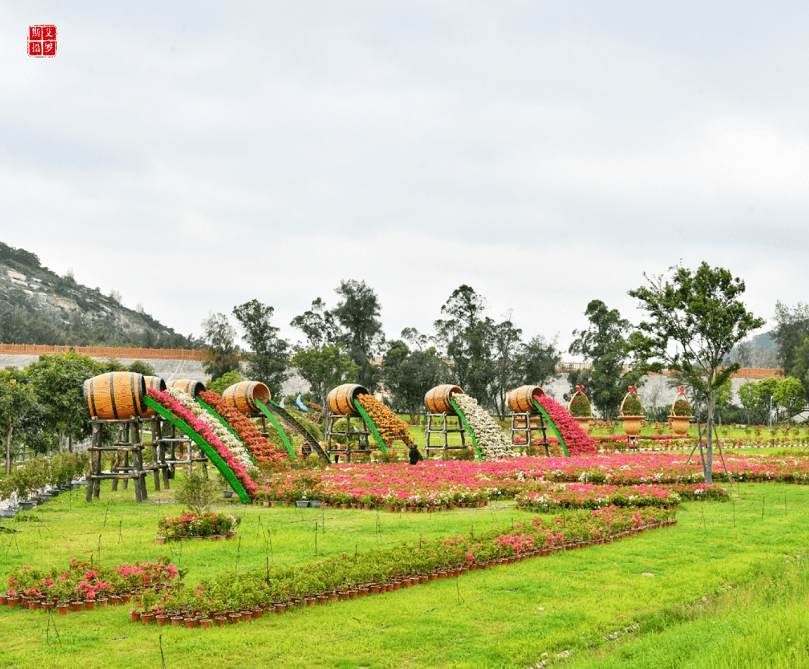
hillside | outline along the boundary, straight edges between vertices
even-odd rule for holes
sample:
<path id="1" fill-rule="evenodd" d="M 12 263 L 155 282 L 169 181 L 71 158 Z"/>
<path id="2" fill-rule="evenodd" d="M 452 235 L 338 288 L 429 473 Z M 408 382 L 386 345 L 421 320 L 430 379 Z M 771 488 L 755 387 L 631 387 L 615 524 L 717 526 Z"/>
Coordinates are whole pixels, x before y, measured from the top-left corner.
<path id="1" fill-rule="evenodd" d="M 139 346 L 150 348 L 196 348 L 193 338 L 182 336 L 142 311 L 135 311 L 124 306 L 113 296 L 105 296 L 99 290 L 80 285 L 70 276 L 61 277 L 42 265 L 39 259 L 34 253 L 21 249 L 16 249 L 0 242 L 0 342 L 12 344 Z"/>

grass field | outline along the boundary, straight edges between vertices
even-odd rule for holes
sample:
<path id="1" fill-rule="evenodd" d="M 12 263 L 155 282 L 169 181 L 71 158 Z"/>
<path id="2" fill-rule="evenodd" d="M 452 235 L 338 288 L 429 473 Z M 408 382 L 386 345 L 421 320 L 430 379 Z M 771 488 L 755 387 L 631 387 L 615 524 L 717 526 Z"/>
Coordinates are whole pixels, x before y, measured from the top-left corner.
<path id="1" fill-rule="evenodd" d="M 265 667 L 531 667 L 546 661 L 549 666 L 710 667 L 809 666 L 806 625 L 809 597 L 805 554 L 809 543 L 809 489 L 802 486 L 747 484 L 733 502 L 683 504 L 677 525 L 613 543 L 521 562 L 382 595 L 299 610 L 219 629 L 187 629 L 129 623 L 127 605 L 50 617 L 44 612 L 0 608 L 0 667 L 179 667 Z M 88 506 L 81 491 L 65 494 L 30 513 L 30 522 L 6 522 L 20 533 L 0 535 L 0 571 L 5 574 L 26 564 L 39 567 L 64 566 L 71 557 L 99 560 L 105 565 L 170 555 L 177 566 L 189 568 L 188 585 L 228 568 L 258 569 L 268 560 L 276 564 L 302 563 L 336 553 L 362 551 L 376 546 L 512 525 L 532 516 L 507 505 L 429 514 L 392 514 L 373 511 L 227 506 L 243 518 L 238 538 L 225 542 L 187 542 L 157 546 L 154 541 L 158 516 L 179 511 L 166 492 L 151 495 L 149 504 L 135 505 L 132 492 L 104 489 L 100 501 Z"/>

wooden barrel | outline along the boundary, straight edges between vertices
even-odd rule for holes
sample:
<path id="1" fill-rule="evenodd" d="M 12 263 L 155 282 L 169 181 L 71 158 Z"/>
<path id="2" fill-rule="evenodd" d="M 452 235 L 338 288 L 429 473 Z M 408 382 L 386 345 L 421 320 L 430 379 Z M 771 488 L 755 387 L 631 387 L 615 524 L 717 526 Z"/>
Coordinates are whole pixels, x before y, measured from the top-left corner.
<path id="1" fill-rule="evenodd" d="M 165 381 L 161 377 L 153 376 L 144 376 L 144 380 L 147 390 L 152 389 L 158 392 L 165 391 L 167 387 Z M 157 415 L 153 409 L 148 409 L 143 415 L 144 418 L 151 418 Z"/>
<path id="2" fill-rule="evenodd" d="M 533 401 L 533 397 L 542 397 L 546 394 L 540 386 L 525 385 L 508 392 L 506 400 L 508 405 L 512 412 L 517 413 L 532 413 L 537 411 Z"/>
<path id="3" fill-rule="evenodd" d="M 260 412 L 254 400 L 260 400 L 265 406 L 272 396 L 267 386 L 260 382 L 244 381 L 235 384 L 227 388 L 222 394 L 223 399 L 229 404 L 244 414 L 251 414 Z"/>
<path id="4" fill-rule="evenodd" d="M 338 415 L 355 416 L 359 415 L 354 405 L 354 401 L 360 394 L 369 394 L 368 390 L 362 386 L 357 384 L 343 384 L 331 390 L 327 396 L 327 403 L 330 413 L 334 415 Z"/>
<path id="5" fill-rule="evenodd" d="M 452 396 L 456 394 L 464 394 L 464 392 L 460 387 L 450 384 L 445 384 L 434 387 L 425 394 L 425 404 L 429 413 L 442 413 L 455 414 L 455 410 L 452 406 L 449 401 Z"/>
<path id="6" fill-rule="evenodd" d="M 183 390 L 194 398 L 201 392 L 206 390 L 205 384 L 200 381 L 188 379 L 180 379 L 182 380 L 177 380 L 171 383 L 170 387 Z"/>
<path id="7" fill-rule="evenodd" d="M 127 419 L 133 416 L 144 416 L 148 410 L 143 400 L 146 394 L 146 385 L 142 374 L 127 372 L 111 372 L 87 379 L 83 385 L 83 397 L 91 417 L 96 417 L 100 419 Z"/>

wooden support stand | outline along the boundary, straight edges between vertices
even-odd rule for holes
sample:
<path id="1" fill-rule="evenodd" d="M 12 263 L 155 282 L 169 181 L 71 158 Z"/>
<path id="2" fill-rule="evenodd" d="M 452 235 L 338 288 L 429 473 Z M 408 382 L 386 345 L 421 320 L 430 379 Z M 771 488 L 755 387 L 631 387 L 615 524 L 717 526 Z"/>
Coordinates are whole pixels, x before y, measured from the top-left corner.
<path id="1" fill-rule="evenodd" d="M 193 471 L 194 463 L 201 463 L 204 478 L 208 478 L 207 466 L 208 458 L 189 437 L 179 431 L 175 425 L 162 419 L 158 419 L 160 424 L 159 430 L 160 434 L 160 442 L 164 461 L 169 469 L 169 478 L 173 478 L 177 466 L 186 466 L 189 476 Z"/>
<path id="2" fill-rule="evenodd" d="M 113 490 L 117 490 L 118 482 L 122 480 L 126 489 L 130 479 L 134 482 L 136 502 L 146 501 L 148 497 L 145 482 L 147 471 L 144 466 L 143 455 L 142 428 L 143 420 L 136 417 L 122 420 L 104 420 L 91 418 L 92 432 L 91 445 L 87 448 L 90 455 L 90 467 L 87 477 L 86 501 L 91 502 L 93 497 L 99 498 L 101 480 L 113 480 Z M 118 431 L 114 445 L 104 447 L 102 437 L 102 424 L 117 424 Z M 103 453 L 115 453 L 109 470 L 103 470 Z"/>
<path id="3" fill-rule="evenodd" d="M 550 445 L 547 436 L 547 426 L 542 415 L 538 413 L 518 413 L 511 413 L 510 439 L 514 449 L 525 448 L 526 450 L 532 446 L 533 435 L 541 432 L 542 438 L 539 444 L 545 447 L 546 456 L 550 456 Z M 514 437 L 522 434 L 527 442 L 524 444 L 514 444 Z"/>
<path id="4" fill-rule="evenodd" d="M 426 443 L 425 450 L 427 457 L 433 452 L 441 452 L 443 459 L 446 459 L 447 453 L 451 450 L 459 450 L 468 448 L 465 441 L 466 430 L 463 423 L 459 416 L 455 414 L 441 413 L 427 413 L 427 424 L 425 430 Z M 449 445 L 449 434 L 460 434 L 461 445 Z M 431 435 L 440 436 L 439 445 L 431 445 Z M 454 418 L 454 424 L 449 422 Z M 440 424 L 437 422 L 440 418 Z"/>
<path id="5" fill-rule="evenodd" d="M 370 455 L 372 450 L 369 441 L 370 430 L 361 416 L 342 415 L 328 413 L 326 421 L 326 451 L 329 456 L 334 456 L 333 461 L 338 463 L 340 455 L 344 457 L 346 462 L 351 462 L 351 454 L 361 454 Z M 335 430 L 335 423 L 345 419 L 345 429 Z M 335 435 L 345 439 L 345 446 L 334 440 Z M 352 429 L 352 419 L 355 423 Z M 355 443 L 351 444 L 353 439 Z"/>

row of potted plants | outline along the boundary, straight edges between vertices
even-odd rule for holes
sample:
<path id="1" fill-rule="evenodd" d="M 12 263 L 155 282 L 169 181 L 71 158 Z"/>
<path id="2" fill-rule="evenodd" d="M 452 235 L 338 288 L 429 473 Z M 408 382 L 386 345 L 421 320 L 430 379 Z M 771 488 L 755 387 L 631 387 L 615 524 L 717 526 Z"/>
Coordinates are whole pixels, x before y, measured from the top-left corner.
<path id="1" fill-rule="evenodd" d="M 550 512 L 562 508 L 577 509 L 581 508 L 588 509 L 601 508 L 612 505 L 622 507 L 664 507 L 675 506 L 683 500 L 702 500 L 709 499 L 727 501 L 729 494 L 727 490 L 718 486 L 710 486 L 703 484 L 674 484 L 664 485 L 654 484 L 627 486 L 598 485 L 574 483 L 562 484 L 539 485 L 530 490 L 516 495 L 517 506 L 522 509 L 537 512 Z"/>
<path id="2" fill-rule="evenodd" d="M 26 499 L 39 497 L 45 501 L 65 490 L 69 490 L 76 481 L 86 473 L 90 459 L 86 453 L 59 453 L 50 458 L 40 457 L 31 460 L 16 468 L 0 482 L 0 498 L 11 499 L 15 497 L 18 503 L 24 503 Z"/>
<path id="3" fill-rule="evenodd" d="M 170 619 L 194 627 L 202 621 L 224 624 L 252 619 L 270 611 L 276 612 L 351 598 L 398 589 L 468 571 L 565 550 L 609 542 L 647 530 L 676 522 L 674 509 L 623 509 L 608 507 L 565 519 L 556 519 L 550 522 L 537 518 L 523 524 L 516 524 L 510 533 L 494 530 L 462 536 L 400 544 L 391 548 L 381 548 L 354 555 L 344 554 L 303 565 L 275 567 L 243 573 L 229 570 L 192 588 L 176 589 L 163 593 L 142 593 L 133 617 L 148 622 L 161 615 L 163 625 Z"/>
<path id="4" fill-rule="evenodd" d="M 162 590 L 186 572 L 175 568 L 168 558 L 145 562 L 123 563 L 111 568 L 103 568 L 88 561 L 80 562 L 74 557 L 66 569 L 39 570 L 26 566 L 7 577 L 8 590 L 0 596 L 0 605 L 19 606 L 30 609 L 42 608 L 48 610 L 56 607 L 60 613 L 65 614 L 70 610 L 91 609 L 97 604 L 101 606 L 128 601 L 132 594 L 147 590 Z"/>

